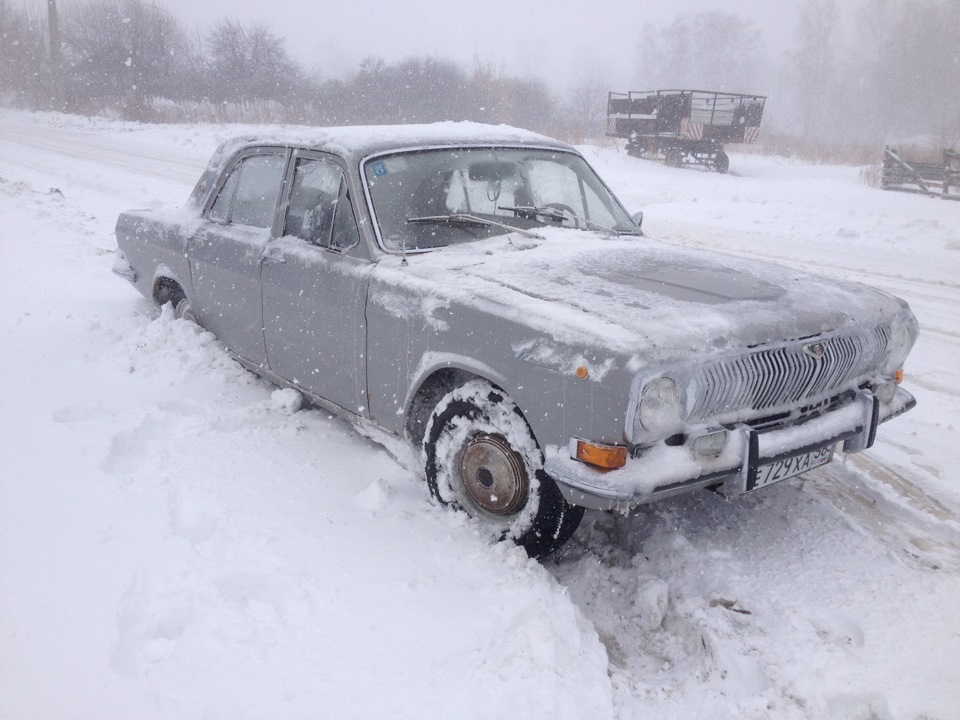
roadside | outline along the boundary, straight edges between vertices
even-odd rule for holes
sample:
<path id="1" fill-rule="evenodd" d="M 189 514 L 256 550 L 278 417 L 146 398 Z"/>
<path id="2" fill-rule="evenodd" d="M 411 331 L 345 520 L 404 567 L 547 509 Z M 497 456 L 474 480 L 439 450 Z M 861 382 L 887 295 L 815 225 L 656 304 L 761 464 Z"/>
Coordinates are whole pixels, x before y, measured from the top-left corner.
<path id="1" fill-rule="evenodd" d="M 182 203 L 216 143 L 238 128 L 150 126 L 6 112 L 0 118 L 0 211 L 5 223 L 0 281 L 0 640 L 0 717 L 315 717 L 318 711 L 336 717 L 606 717 L 948 720 L 960 701 L 960 576 L 956 425 L 960 404 L 960 291 L 952 277 L 960 247 L 958 205 L 860 187 L 848 168 L 808 167 L 756 156 L 743 159 L 740 177 L 672 170 L 593 147 L 584 152 L 631 209 L 645 209 L 647 231 L 673 242 L 804 265 L 886 286 L 910 300 L 924 329 L 906 373 L 920 407 L 882 429 L 874 450 L 738 501 L 705 492 L 640 509 L 630 517 L 590 513 L 569 547 L 541 566 L 507 545 L 489 546 L 464 518 L 432 508 L 420 481 L 375 445 L 320 411 L 296 411 L 296 401 L 231 362 L 211 335 L 156 311 L 109 272 L 113 224 L 120 209 Z"/>

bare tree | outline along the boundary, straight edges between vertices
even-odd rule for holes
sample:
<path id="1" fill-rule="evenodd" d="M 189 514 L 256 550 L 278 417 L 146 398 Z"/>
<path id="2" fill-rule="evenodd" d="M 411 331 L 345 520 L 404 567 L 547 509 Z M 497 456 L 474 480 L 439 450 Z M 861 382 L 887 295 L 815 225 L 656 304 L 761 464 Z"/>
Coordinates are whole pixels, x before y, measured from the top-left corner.
<path id="1" fill-rule="evenodd" d="M 751 22 L 732 13 L 715 11 L 682 16 L 666 27 L 660 29 L 647 23 L 642 29 L 638 57 L 637 80 L 642 89 L 677 87 L 738 92 L 754 92 L 761 77 L 763 47 L 759 32 Z"/>
<path id="2" fill-rule="evenodd" d="M 837 87 L 839 60 L 837 41 L 838 12 L 834 0 L 804 0 L 794 31 L 794 42 L 792 50 L 788 52 L 786 75 L 791 91 L 791 100 L 794 107 L 794 116 L 798 119 L 801 133 L 806 138 L 823 135 L 836 125 L 838 112 L 844 113 L 844 97 Z"/>
<path id="3" fill-rule="evenodd" d="M 80 106 L 97 106 L 108 100 L 121 100 L 128 105 L 133 116 L 143 116 L 148 98 L 160 96 L 177 97 L 183 74 L 182 63 L 186 56 L 186 37 L 176 20 L 165 10 L 138 0 L 89 0 L 84 3 L 74 6 L 65 14 L 63 31 L 67 57 L 71 70 L 70 89 L 74 102 Z"/>
<path id="4" fill-rule="evenodd" d="M 553 134 L 558 123 L 558 110 L 559 104 L 549 86 L 540 78 L 510 78 L 506 84 L 507 92 L 507 124 Z"/>
<path id="5" fill-rule="evenodd" d="M 960 136 L 960 34 L 960 4 L 953 0 L 921 0 L 903 5 L 881 0 L 869 0 L 860 9 L 859 18 L 860 38 L 855 66 L 859 67 L 862 82 L 859 88 L 860 102 L 866 110 L 860 116 L 864 125 L 879 134 L 908 135 L 930 134 L 940 136 L 945 144 L 956 143 Z"/>
<path id="6" fill-rule="evenodd" d="M 290 100 L 291 91 L 299 83 L 300 69 L 287 52 L 284 39 L 274 33 L 263 23 L 244 24 L 225 19 L 218 22 L 206 37 L 210 63 L 210 75 L 209 96 L 216 100 L 237 100 L 246 101 L 269 100 Z"/>
<path id="7" fill-rule="evenodd" d="M 0 0 L 0 96 L 4 96 L 15 105 L 34 108 L 53 108 L 58 106 L 49 60 L 45 21 L 43 17 L 35 13 L 14 9 L 8 0 Z"/>
<path id="8" fill-rule="evenodd" d="M 390 74 L 398 106 L 402 108 L 399 120 L 403 122 L 429 122 L 465 119 L 469 95 L 467 77 L 463 70 L 453 62 L 435 58 L 407 59 L 393 67 Z"/>
<path id="9" fill-rule="evenodd" d="M 580 83 L 570 90 L 561 109 L 561 130 L 570 139 L 578 142 L 588 137 L 601 137 L 605 131 L 606 103 L 609 86 L 599 78 L 593 78 Z"/>

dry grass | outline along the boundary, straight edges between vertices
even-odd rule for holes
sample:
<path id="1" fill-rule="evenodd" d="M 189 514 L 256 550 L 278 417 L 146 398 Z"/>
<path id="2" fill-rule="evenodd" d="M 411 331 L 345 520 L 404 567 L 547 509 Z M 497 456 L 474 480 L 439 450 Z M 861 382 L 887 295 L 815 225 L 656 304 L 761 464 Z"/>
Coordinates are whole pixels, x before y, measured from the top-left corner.
<path id="1" fill-rule="evenodd" d="M 274 101 L 216 103 L 209 101 L 176 102 L 155 98 L 142 103 L 123 101 L 79 107 L 73 110 L 79 114 L 148 123 L 169 124 L 195 124 L 202 123 L 225 124 L 276 124 L 280 123 L 323 124 L 317 121 L 321 116 L 317 108 L 310 106 L 290 107 Z"/>
<path id="2" fill-rule="evenodd" d="M 833 164 L 866 166 L 882 162 L 884 147 L 888 144 L 881 138 L 869 141 L 838 143 L 831 143 L 820 140 L 807 140 L 783 134 L 770 133 L 762 135 L 761 139 L 756 145 L 729 145 L 728 148 L 741 153 L 782 156 L 813 164 Z M 950 149 L 950 142 L 943 144 L 933 140 L 924 143 L 918 142 L 899 143 L 894 146 L 900 157 L 914 162 L 935 163 L 943 163 L 943 148 Z"/>
<path id="3" fill-rule="evenodd" d="M 819 140 L 808 140 L 781 134 L 764 134 L 756 145 L 729 145 L 728 149 L 738 152 L 752 154 L 781 156 L 812 164 L 865 165 L 876 163 L 882 160 L 883 150 L 883 141 L 850 143 L 830 143 Z"/>
<path id="4" fill-rule="evenodd" d="M 903 144 L 897 144 L 891 147 L 899 157 L 909 162 L 938 164 L 943 162 L 943 148 L 935 147 L 926 144 L 908 143 Z"/>

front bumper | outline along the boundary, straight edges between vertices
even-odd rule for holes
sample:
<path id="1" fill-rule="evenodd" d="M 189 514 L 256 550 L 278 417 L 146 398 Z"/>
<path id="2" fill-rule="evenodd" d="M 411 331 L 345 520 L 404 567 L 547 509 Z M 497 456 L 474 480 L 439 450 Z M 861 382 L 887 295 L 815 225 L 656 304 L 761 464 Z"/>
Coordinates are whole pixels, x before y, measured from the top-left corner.
<path id="1" fill-rule="evenodd" d="M 912 395 L 899 387 L 890 403 L 883 403 L 869 390 L 859 390 L 853 401 L 838 409 L 800 424 L 761 433 L 744 424 L 729 429 L 726 447 L 718 457 L 709 459 L 695 457 L 688 444 L 675 446 L 659 445 L 627 460 L 626 466 L 616 470 L 605 471 L 571 458 L 566 448 L 547 448 L 545 470 L 557 483 L 568 502 L 592 509 L 624 509 L 735 479 L 744 487 L 761 466 L 841 443 L 844 452 L 853 453 L 873 445 L 878 425 L 909 410 L 917 404 Z"/>

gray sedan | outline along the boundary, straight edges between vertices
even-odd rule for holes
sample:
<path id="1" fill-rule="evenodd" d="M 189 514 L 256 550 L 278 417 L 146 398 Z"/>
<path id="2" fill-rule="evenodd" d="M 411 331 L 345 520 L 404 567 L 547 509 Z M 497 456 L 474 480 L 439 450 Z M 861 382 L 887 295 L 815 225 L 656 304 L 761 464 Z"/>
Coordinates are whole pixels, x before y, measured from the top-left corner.
<path id="1" fill-rule="evenodd" d="M 621 509 L 709 486 L 735 495 L 754 491 L 829 462 L 836 451 L 857 452 L 872 445 L 879 424 L 911 408 L 915 401 L 900 385 L 904 360 L 917 338 L 918 323 L 904 302 L 885 293 L 780 267 L 685 250 L 650 240 L 575 148 L 527 131 L 465 123 L 303 130 L 232 140 L 219 148 L 183 209 L 173 212 L 130 211 L 119 216 L 115 270 L 156 304 L 171 303 L 177 314 L 215 333 L 233 356 L 253 371 L 349 419 L 423 469 L 431 494 L 440 503 L 469 513 L 496 538 L 511 538 L 537 557 L 557 549 L 574 533 L 585 508 Z"/>

